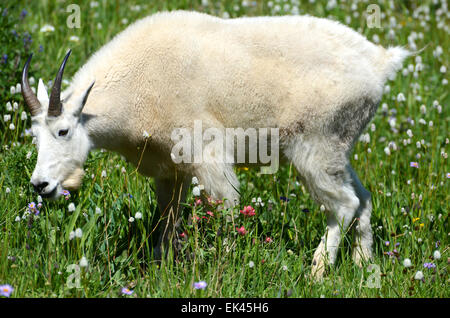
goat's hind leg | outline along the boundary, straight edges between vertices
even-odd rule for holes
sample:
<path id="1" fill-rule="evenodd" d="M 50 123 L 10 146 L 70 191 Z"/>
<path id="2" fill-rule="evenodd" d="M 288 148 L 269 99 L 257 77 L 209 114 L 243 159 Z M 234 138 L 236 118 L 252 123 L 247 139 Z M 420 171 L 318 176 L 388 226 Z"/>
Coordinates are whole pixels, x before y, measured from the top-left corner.
<path id="1" fill-rule="evenodd" d="M 333 151 L 332 147 L 328 147 L 327 142 L 322 140 L 307 141 L 303 140 L 297 144 L 291 157 L 293 162 L 301 176 L 310 193 L 317 202 L 325 206 L 327 215 L 327 230 L 314 254 L 312 265 L 312 276 L 319 280 L 324 274 L 326 264 L 334 264 L 336 260 L 338 249 L 340 245 L 342 236 L 350 225 L 359 206 L 359 199 L 351 183 L 352 179 L 347 168 L 348 160 L 344 151 Z"/>

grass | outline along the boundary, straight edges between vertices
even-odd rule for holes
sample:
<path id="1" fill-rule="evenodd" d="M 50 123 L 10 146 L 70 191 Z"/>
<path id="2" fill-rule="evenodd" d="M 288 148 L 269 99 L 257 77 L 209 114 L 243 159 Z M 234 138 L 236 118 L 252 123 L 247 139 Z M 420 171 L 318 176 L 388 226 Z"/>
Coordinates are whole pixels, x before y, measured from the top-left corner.
<path id="1" fill-rule="evenodd" d="M 365 14 L 368 3 L 341 0 L 334 8 L 325 1 L 254 1 L 194 1 L 190 0 L 74 2 L 80 4 L 80 28 L 69 29 L 65 23 L 71 12 L 65 11 L 69 4 L 59 1 L 10 1 L 2 2 L 1 33 L 0 54 L 9 56 L 0 62 L 0 141 L 0 285 L 9 284 L 15 289 L 10 297 L 449 297 L 448 213 L 449 207 L 448 123 L 449 119 L 448 76 L 448 10 L 434 1 L 379 1 L 382 16 L 380 28 L 367 28 Z M 160 265 L 152 260 L 152 247 L 157 237 L 158 212 L 152 180 L 141 176 L 117 154 L 100 151 L 92 152 L 85 166 L 87 172 L 81 190 L 55 202 L 43 201 L 38 218 L 27 212 L 29 202 L 39 203 L 28 182 L 36 160 L 36 151 L 26 130 L 31 125 L 29 115 L 22 120 L 24 105 L 21 95 L 10 90 L 19 80 L 24 58 L 31 52 L 35 53 L 30 75 L 48 82 L 55 75 L 60 60 L 70 46 L 73 52 L 65 73 L 67 80 L 94 51 L 135 20 L 161 10 L 190 9 L 228 17 L 300 13 L 337 19 L 383 45 L 410 45 L 426 49 L 417 57 L 409 58 L 395 79 L 389 82 L 380 108 L 365 133 L 370 137 L 356 144 L 351 162 L 373 199 L 374 267 L 357 268 L 351 261 L 351 229 L 341 245 L 338 261 L 322 283 L 313 283 L 308 277 L 313 253 L 326 227 L 325 217 L 303 186 L 296 181 L 296 173 L 292 166 L 282 166 L 276 175 L 259 175 L 257 170 L 243 169 L 237 171 L 242 191 L 241 207 L 251 204 L 256 210 L 256 217 L 246 218 L 215 208 L 211 217 L 204 205 L 196 206 L 190 194 L 180 232 L 186 232 L 181 242 L 183 253 L 173 261 L 163 261 Z M 71 264 L 79 265 L 83 256 L 89 262 L 87 267 L 79 267 L 79 288 L 70 288 L 76 274 Z M 198 291 L 191 286 L 197 281 L 207 281 L 208 287 Z M 135 290 L 131 296 L 121 295 L 122 286 Z M 55 26 L 54 32 L 39 32 L 45 24 Z M 82 229 L 81 238 L 69 238 L 76 229 Z M 248 231 L 244 236 L 237 233 L 236 227 L 243 226 Z M 417 271 L 423 271 L 423 280 L 414 279 Z M 257 206 L 252 198 L 260 198 L 265 206 Z M 407 268 L 402 265 L 407 257 L 413 265 Z M 142 212 L 142 218 L 129 221 L 138 212 Z M 442 254 L 438 260 L 432 256 L 437 249 Z M 434 263 L 434 268 L 425 268 L 424 263 Z M 75 211 L 69 211 L 69 203 L 75 204 Z M 411 166 L 410 162 L 418 162 L 418 168 Z M 378 282 L 380 286 L 374 288 L 371 282 Z"/>

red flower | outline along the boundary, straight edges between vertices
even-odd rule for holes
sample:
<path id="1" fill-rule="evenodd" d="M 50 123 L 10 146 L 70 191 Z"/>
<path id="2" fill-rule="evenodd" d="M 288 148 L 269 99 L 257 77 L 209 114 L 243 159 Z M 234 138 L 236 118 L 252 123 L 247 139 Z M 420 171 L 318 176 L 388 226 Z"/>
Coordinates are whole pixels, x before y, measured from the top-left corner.
<path id="1" fill-rule="evenodd" d="M 270 243 L 274 241 L 269 237 L 268 236 L 265 240 L 266 243 Z"/>
<path id="2" fill-rule="evenodd" d="M 243 210 L 240 210 L 240 214 L 241 213 L 245 216 L 249 217 L 254 216 L 256 215 L 255 210 L 253 207 L 249 206 L 245 206 Z"/>
<path id="3" fill-rule="evenodd" d="M 188 235 L 184 232 L 183 232 L 179 234 L 180 238 L 184 238 L 183 239 Z"/>
<path id="4" fill-rule="evenodd" d="M 247 233 L 247 232 L 244 227 L 244 226 L 239 227 L 241 228 L 236 227 L 236 229 L 238 233 L 239 234 L 243 236 Z"/>

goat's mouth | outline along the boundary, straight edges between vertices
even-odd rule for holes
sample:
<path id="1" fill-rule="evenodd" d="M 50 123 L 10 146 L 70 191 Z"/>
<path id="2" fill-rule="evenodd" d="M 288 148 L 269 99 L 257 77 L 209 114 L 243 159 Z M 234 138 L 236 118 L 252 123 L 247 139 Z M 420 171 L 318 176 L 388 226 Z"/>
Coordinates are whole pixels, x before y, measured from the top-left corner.
<path id="1" fill-rule="evenodd" d="M 40 194 L 40 195 L 42 198 L 51 199 L 55 199 L 60 196 L 57 190 L 58 188 L 58 186 L 56 186 L 49 192 Z"/>

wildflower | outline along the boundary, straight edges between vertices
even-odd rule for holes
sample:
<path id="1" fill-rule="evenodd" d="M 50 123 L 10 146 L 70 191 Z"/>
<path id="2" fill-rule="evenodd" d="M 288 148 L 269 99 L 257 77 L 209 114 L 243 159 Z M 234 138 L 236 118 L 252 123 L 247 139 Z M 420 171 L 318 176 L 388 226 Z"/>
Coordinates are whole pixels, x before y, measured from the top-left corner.
<path id="1" fill-rule="evenodd" d="M 402 102 L 406 101 L 406 99 L 403 93 L 399 93 L 397 96 L 397 100 L 398 102 Z"/>
<path id="2" fill-rule="evenodd" d="M 253 268 L 255 264 L 254 263 L 253 261 L 250 261 L 248 264 L 249 267 L 252 268 Z"/>
<path id="3" fill-rule="evenodd" d="M 238 233 L 239 234 L 243 236 L 246 234 L 247 234 L 247 232 L 244 227 L 244 226 L 239 227 L 241 228 L 236 227 L 236 229 Z"/>
<path id="4" fill-rule="evenodd" d="M 70 36 L 69 41 L 74 42 L 79 42 L 79 37 L 74 35 L 72 36 Z"/>
<path id="5" fill-rule="evenodd" d="M 195 186 L 192 191 L 192 194 L 195 196 L 200 196 L 200 188 L 197 186 Z"/>
<path id="6" fill-rule="evenodd" d="M 268 237 L 265 239 L 265 243 L 271 243 L 274 241 L 269 237 Z"/>
<path id="7" fill-rule="evenodd" d="M 62 190 L 61 193 L 65 198 L 67 200 L 68 200 L 70 196 L 70 192 L 67 190 Z"/>
<path id="8" fill-rule="evenodd" d="M 41 33 L 45 33 L 54 32 L 55 28 L 51 25 L 47 24 L 45 25 L 42 27 L 41 27 L 40 31 Z"/>
<path id="9" fill-rule="evenodd" d="M 88 262 L 85 256 L 83 256 L 80 261 L 79 264 L 80 267 L 86 267 L 88 266 Z"/>
<path id="10" fill-rule="evenodd" d="M 412 266 L 411 260 L 408 258 L 406 258 L 405 260 L 404 258 L 403 265 L 405 268 L 408 268 Z"/>
<path id="11" fill-rule="evenodd" d="M 102 213 L 100 208 L 98 207 L 96 207 L 95 210 L 95 214 L 101 214 Z"/>
<path id="12" fill-rule="evenodd" d="M 418 162 L 410 162 L 410 167 L 419 168 L 419 166 Z"/>
<path id="13" fill-rule="evenodd" d="M 106 178 L 107 175 L 106 170 L 102 170 L 101 175 L 102 178 Z"/>
<path id="14" fill-rule="evenodd" d="M 187 235 L 185 232 L 183 232 L 179 234 L 180 238 L 184 239 Z"/>
<path id="15" fill-rule="evenodd" d="M 385 154 L 389 156 L 391 153 L 389 147 L 385 147 L 384 150 Z"/>
<path id="16" fill-rule="evenodd" d="M 11 130 L 15 130 L 15 126 L 12 122 L 9 126 L 10 131 Z"/>
<path id="17" fill-rule="evenodd" d="M 386 246 L 389 246 L 390 244 L 389 240 L 388 242 L 387 240 L 385 243 Z"/>
<path id="18" fill-rule="evenodd" d="M 4 122 L 7 122 L 11 120 L 11 115 L 10 114 L 6 114 L 3 116 Z"/>
<path id="19" fill-rule="evenodd" d="M 253 198 L 252 200 L 253 204 L 254 202 L 256 206 L 262 206 L 263 208 L 264 204 L 262 201 L 261 197 L 257 197 L 259 198 Z"/>
<path id="20" fill-rule="evenodd" d="M 205 281 L 201 281 L 199 282 L 195 282 L 193 285 L 194 289 L 205 289 L 207 287 L 207 283 Z"/>
<path id="21" fill-rule="evenodd" d="M 73 240 L 75 237 L 75 232 L 73 231 L 72 230 L 69 234 L 69 240 Z"/>
<path id="22" fill-rule="evenodd" d="M 130 290 L 129 288 L 125 287 L 123 289 L 122 287 L 121 293 L 124 295 L 132 295 L 134 292 L 134 290 Z"/>
<path id="23" fill-rule="evenodd" d="M 133 223 L 135 219 L 132 217 L 131 217 L 127 220 L 131 223 Z"/>
<path id="24" fill-rule="evenodd" d="M 442 73 L 446 73 L 446 69 L 447 70 L 445 66 L 443 66 L 445 65 L 441 66 L 440 71 Z"/>
<path id="25" fill-rule="evenodd" d="M 428 268 L 429 269 L 434 268 L 437 266 L 433 263 L 424 263 L 424 268 Z"/>
<path id="26" fill-rule="evenodd" d="M 423 272 L 421 271 L 417 271 L 414 277 L 415 280 L 422 280 L 424 277 Z"/>
<path id="27" fill-rule="evenodd" d="M 280 196 L 280 200 L 285 201 L 283 202 L 288 202 L 291 200 L 289 199 L 284 196 Z"/>
<path id="28" fill-rule="evenodd" d="M 80 238 L 82 237 L 83 233 L 81 229 L 82 228 L 77 228 L 75 231 L 75 237 Z"/>
<path id="29" fill-rule="evenodd" d="M 191 183 L 194 185 L 198 185 L 199 182 L 197 177 L 194 176 L 192 179 Z"/>
<path id="30" fill-rule="evenodd" d="M 0 285 L 0 296 L 6 297 L 10 297 L 10 296 L 13 291 L 14 290 L 12 286 L 8 284 L 4 284 L 6 285 Z"/>
<path id="31" fill-rule="evenodd" d="M 135 215 L 135 219 L 142 219 L 142 213 L 141 212 L 137 212 Z"/>
<path id="32" fill-rule="evenodd" d="M 13 110 L 11 102 L 7 102 L 6 105 L 6 110 L 9 112 Z"/>
<path id="33" fill-rule="evenodd" d="M 241 213 L 245 216 L 249 217 L 254 216 L 256 215 L 255 210 L 253 207 L 249 206 L 245 206 L 243 210 L 240 210 L 240 214 Z"/>
<path id="34" fill-rule="evenodd" d="M 441 258 L 441 255 L 439 251 L 437 249 L 433 254 L 433 258 L 436 260 Z"/>
<path id="35" fill-rule="evenodd" d="M 15 222 L 20 222 L 21 220 L 20 216 L 18 216 L 15 218 Z"/>
<path id="36" fill-rule="evenodd" d="M 68 206 L 68 211 L 70 212 L 74 212 L 76 208 L 74 203 L 72 201 Z"/>
<path id="37" fill-rule="evenodd" d="M 209 216 L 214 217 L 214 216 L 213 212 L 209 211 L 206 212 Z"/>
<path id="38" fill-rule="evenodd" d="M 285 265 L 283 265 L 282 268 L 283 271 L 287 271 L 288 269 L 289 268 Z"/>

